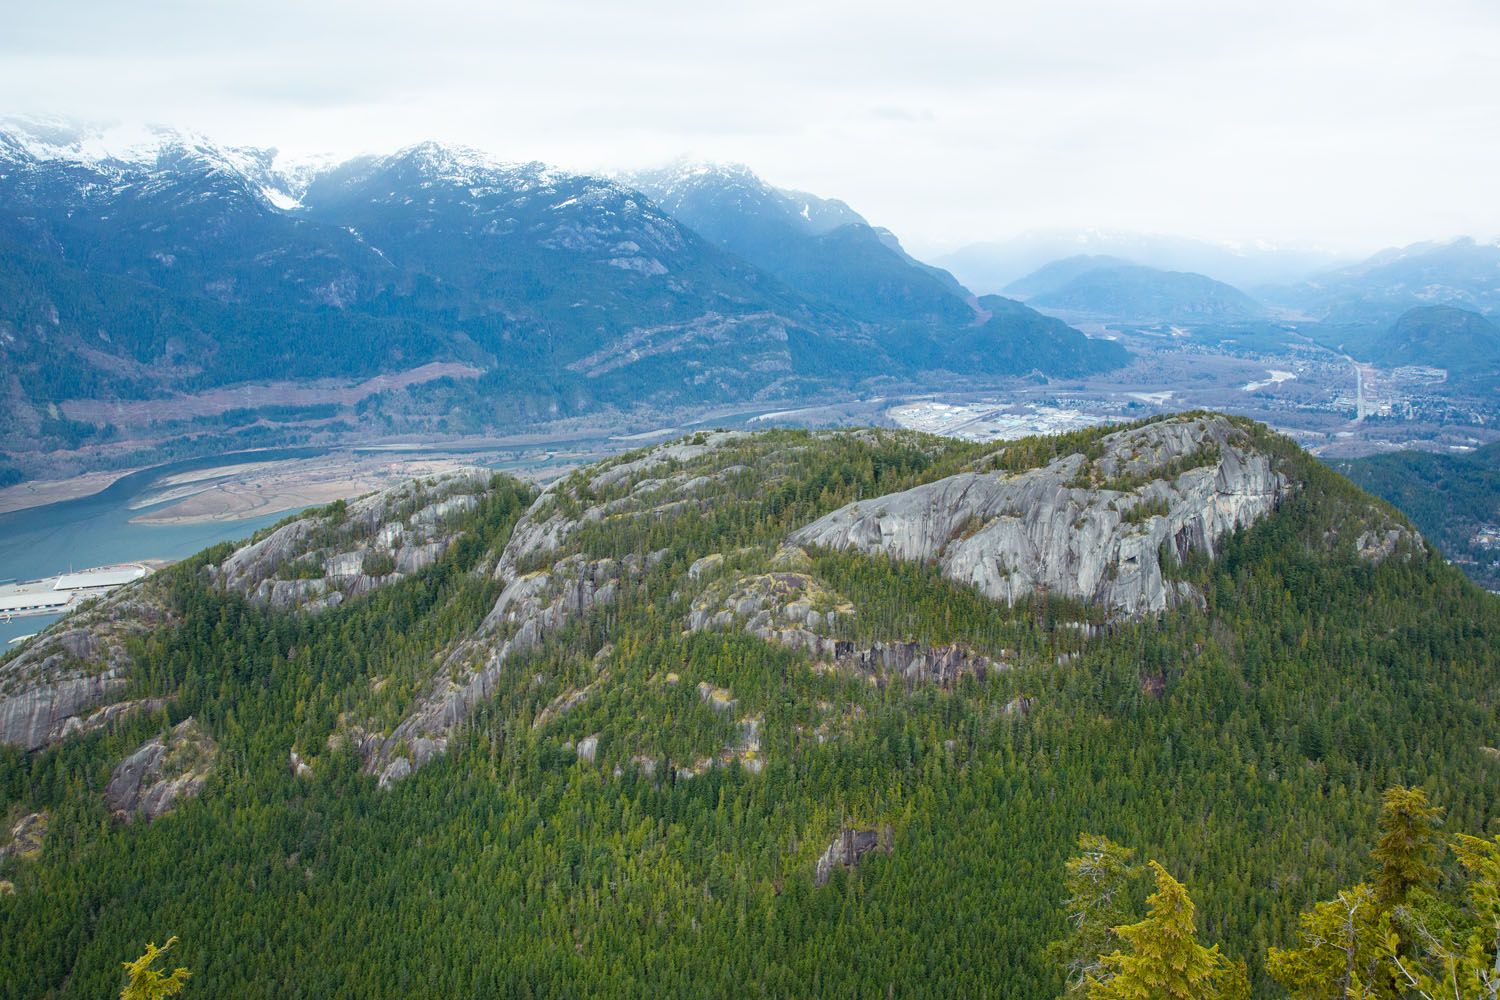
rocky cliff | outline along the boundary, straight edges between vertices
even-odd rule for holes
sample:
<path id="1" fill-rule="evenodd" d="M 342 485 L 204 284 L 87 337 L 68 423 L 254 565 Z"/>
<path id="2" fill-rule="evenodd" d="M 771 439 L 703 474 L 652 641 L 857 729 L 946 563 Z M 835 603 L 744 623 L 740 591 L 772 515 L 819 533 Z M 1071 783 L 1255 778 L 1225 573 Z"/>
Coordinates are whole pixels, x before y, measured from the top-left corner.
<path id="1" fill-rule="evenodd" d="M 893 829 L 888 825 L 872 829 L 843 828 L 815 864 L 814 884 L 819 887 L 826 885 L 837 867 L 856 868 L 864 856 L 875 850 L 881 850 L 887 854 L 892 853 L 894 842 Z"/>
<path id="2" fill-rule="evenodd" d="M 218 750 L 215 741 L 204 732 L 192 717 L 176 725 L 166 736 L 159 735 L 146 742 L 116 767 L 104 792 L 105 802 L 118 818 L 128 821 L 135 819 L 154 820 L 174 808 L 180 799 L 192 797 L 200 793 L 212 769 Z"/>
<path id="3" fill-rule="evenodd" d="M 0 665 L 0 742 L 32 751 L 78 731 L 95 728 L 130 712 L 157 707 L 157 702 L 121 700 L 121 694 L 127 687 L 131 661 L 126 649 L 127 641 L 167 622 L 171 617 L 154 588 L 145 584 L 126 587 L 92 607 L 68 615 L 54 628 L 26 644 L 18 654 Z"/>
<path id="4" fill-rule="evenodd" d="M 568 549 L 582 529 L 610 521 L 669 518 L 700 513 L 708 503 L 696 495 L 713 479 L 673 471 L 741 438 L 735 433 L 721 432 L 666 445 L 576 475 L 543 493 L 516 525 L 492 572 L 503 588 L 476 635 L 449 651 L 431 683 L 390 732 L 378 732 L 356 724 L 349 729 L 367 769 L 385 788 L 446 751 L 450 733 L 467 719 L 477 705 L 490 698 L 501 671 L 516 656 L 537 649 L 547 638 L 595 608 L 615 602 L 622 587 L 637 585 L 660 560 L 662 552 L 629 553 L 618 559 Z M 733 474 L 733 467 L 716 472 L 718 478 Z"/>
<path id="5" fill-rule="evenodd" d="M 687 620 L 689 632 L 738 627 L 760 639 L 806 652 L 823 668 L 850 671 L 880 685 L 898 680 L 908 684 L 933 683 L 949 688 L 966 674 L 982 679 L 991 671 L 1005 669 L 1005 663 L 956 644 L 937 646 L 911 641 L 876 642 L 865 645 L 834 635 L 837 626 L 858 614 L 854 605 L 828 589 L 811 572 L 806 552 L 792 548 L 780 550 L 771 562 L 775 568 L 769 573 L 743 575 L 707 588 L 694 601 Z M 724 557 L 716 554 L 693 563 L 688 575 L 694 580 L 705 575 L 705 567 L 722 564 Z"/>
<path id="6" fill-rule="evenodd" d="M 726 671 L 687 675 L 705 693 L 699 703 L 677 697 L 672 711 L 697 713 L 701 740 L 672 760 L 641 724 L 600 741 L 600 705 L 629 703 L 607 644 L 611 617 L 649 608 L 685 640 L 728 631 L 783 647 L 830 685 L 955 687 L 1020 667 L 1066 663 L 1118 617 L 1156 613 L 1199 596 L 1171 568 L 1194 554 L 1211 557 L 1228 534 L 1269 516 L 1302 488 L 1291 446 L 1242 421 L 1213 415 L 1187 415 L 1057 441 L 978 447 L 895 431 L 704 433 L 581 469 L 542 492 L 513 526 L 496 531 L 464 566 L 465 624 L 420 656 L 350 690 L 327 741 L 352 743 L 368 773 L 386 788 L 446 752 L 454 733 L 487 701 L 524 692 L 522 714 L 541 740 L 551 737 L 602 769 L 669 767 L 682 778 L 734 761 L 754 772 L 788 731 L 761 730 L 765 707 Z M 200 582 L 280 613 L 321 614 L 427 569 L 489 509 L 487 472 L 420 482 L 292 519 L 203 570 Z M 127 639 L 172 622 L 163 588 L 138 585 L 67 621 L 0 665 L 0 739 L 27 750 L 165 703 L 171 691 L 132 701 Z M 870 592 L 852 601 L 821 575 L 841 573 L 827 549 L 934 564 L 945 576 L 1003 604 L 1040 592 L 1095 605 L 1042 647 L 911 632 L 901 623 L 880 620 Z M 1351 491 L 1347 516 L 1328 521 L 1354 554 L 1376 561 L 1402 549 L 1410 530 Z M 121 773 L 116 808 L 128 814 L 152 797 L 151 761 L 171 748 L 163 744 Z M 792 728 L 821 743 L 857 720 L 856 710 L 833 702 Z M 316 764 L 318 745 L 288 747 L 294 773 Z M 662 664 L 660 690 L 672 702 L 683 667 Z M 1008 713 L 1024 718 L 1031 701 L 1021 698 Z"/>
<path id="7" fill-rule="evenodd" d="M 460 533 L 459 521 L 476 506 L 489 481 L 489 473 L 479 469 L 410 483 L 291 520 L 206 570 L 211 582 L 272 610 L 319 612 L 417 573 L 434 562 Z M 122 589 L 92 607 L 68 616 L 0 666 L 0 742 L 32 751 L 76 732 L 99 728 L 133 712 L 156 710 L 163 699 L 124 700 L 132 665 L 126 642 L 172 622 L 172 617 L 157 585 L 147 581 Z"/>
<path id="8" fill-rule="evenodd" d="M 1266 454 L 1254 449 L 1249 433 L 1225 417 L 1209 416 L 1161 421 L 1107 435 L 1095 455 L 1068 454 L 1027 472 L 967 472 L 902 492 L 847 505 L 792 533 L 791 543 L 937 563 L 948 578 L 974 586 L 991 598 L 1009 603 L 1035 592 L 1099 603 L 1130 615 L 1157 612 L 1193 596 L 1185 585 L 1168 579 L 1161 560 L 1179 561 L 1194 552 L 1211 555 L 1220 538 L 1271 513 L 1294 486 Z"/>
<path id="9" fill-rule="evenodd" d="M 416 481 L 344 504 L 336 504 L 288 522 L 257 541 L 243 546 L 209 572 L 214 582 L 256 603 L 277 610 L 299 609 L 314 613 L 400 580 L 432 564 L 459 534 L 454 522 L 476 506 L 491 477 L 484 469 L 473 470 Z"/>

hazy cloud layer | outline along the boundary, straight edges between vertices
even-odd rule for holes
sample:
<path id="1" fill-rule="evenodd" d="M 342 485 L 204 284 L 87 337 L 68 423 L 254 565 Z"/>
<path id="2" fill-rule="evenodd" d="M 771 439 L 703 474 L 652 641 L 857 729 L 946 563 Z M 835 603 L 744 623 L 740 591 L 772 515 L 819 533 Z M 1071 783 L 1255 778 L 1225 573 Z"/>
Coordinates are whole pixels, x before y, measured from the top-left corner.
<path id="1" fill-rule="evenodd" d="M 1465 233 L 1500 235 L 1500 5 L 1493 0 L 1401 2 L 1142 2 L 962 3 L 616 2 L 221 2 L 60 2 L 11 6 L 0 34 L 0 111 L 62 113 L 85 118 L 159 122 L 197 129 L 224 140 L 309 152 L 382 150 L 427 138 L 465 142 L 513 159 L 542 159 L 579 170 L 633 167 L 684 155 L 746 162 L 776 183 L 839 196 L 924 249 L 1049 227 L 1129 228 L 1238 240 L 1304 240 L 1352 249 Z"/>

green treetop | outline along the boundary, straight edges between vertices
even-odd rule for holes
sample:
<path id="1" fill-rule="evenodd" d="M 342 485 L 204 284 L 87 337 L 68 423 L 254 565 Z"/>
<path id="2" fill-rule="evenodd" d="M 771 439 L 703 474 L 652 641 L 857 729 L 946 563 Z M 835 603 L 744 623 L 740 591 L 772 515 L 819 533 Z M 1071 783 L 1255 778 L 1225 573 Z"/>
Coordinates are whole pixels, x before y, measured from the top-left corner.
<path id="1" fill-rule="evenodd" d="M 1087 1000 L 1247 1000 L 1248 982 L 1243 966 L 1222 956 L 1217 945 L 1210 948 L 1197 943 L 1195 927 L 1195 907 L 1186 889 L 1155 861 L 1149 864 L 1155 878 L 1156 890 L 1148 899 L 1148 915 L 1141 922 L 1115 929 L 1128 948 L 1103 957 L 1101 976 L 1089 978 Z"/>
<path id="2" fill-rule="evenodd" d="M 1422 789 L 1396 786 L 1384 793 L 1378 828 L 1379 836 L 1370 856 L 1380 865 L 1375 877 L 1376 900 L 1383 906 L 1393 906 L 1405 901 L 1412 889 L 1436 883 L 1438 869 L 1434 863 L 1442 845 L 1437 829 L 1442 819 L 1443 810 L 1428 803 L 1426 794 Z"/>
<path id="3" fill-rule="evenodd" d="M 1129 884 L 1141 868 L 1133 863 L 1134 849 L 1124 847 L 1101 835 L 1082 833 L 1078 839 L 1079 854 L 1066 863 L 1065 885 L 1067 889 L 1066 916 L 1070 928 L 1068 936 L 1047 946 L 1049 961 L 1066 969 L 1065 998 L 1084 997 L 1090 978 L 1101 970 L 1102 956 L 1120 944 L 1114 929 L 1129 917 Z"/>
<path id="4" fill-rule="evenodd" d="M 134 961 L 123 963 L 127 982 L 120 995 L 121 1000 L 155 1000 L 176 995 L 182 990 L 191 973 L 185 968 L 179 967 L 169 974 L 164 974 L 153 967 L 158 959 L 179 940 L 173 935 L 161 948 L 149 942 L 145 953 Z"/>

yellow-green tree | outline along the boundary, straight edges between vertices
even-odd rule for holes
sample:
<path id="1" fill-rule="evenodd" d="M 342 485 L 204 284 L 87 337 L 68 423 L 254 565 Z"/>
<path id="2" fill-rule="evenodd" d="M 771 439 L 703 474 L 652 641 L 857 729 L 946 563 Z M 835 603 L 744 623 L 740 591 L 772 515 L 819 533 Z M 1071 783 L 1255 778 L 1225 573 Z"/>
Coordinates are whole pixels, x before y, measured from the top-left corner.
<path id="1" fill-rule="evenodd" d="M 1394 906 L 1404 902 L 1414 888 L 1431 885 L 1436 882 L 1438 871 L 1435 862 L 1442 845 L 1438 829 L 1444 810 L 1429 804 L 1423 789 L 1395 786 L 1384 792 L 1378 826 L 1379 836 L 1370 856 L 1379 864 L 1374 883 L 1377 901 L 1383 906 Z"/>
<path id="2" fill-rule="evenodd" d="M 123 963 L 127 982 L 120 995 L 121 1000 L 155 1000 L 176 995 L 182 990 L 191 973 L 185 968 L 180 966 L 168 975 L 154 968 L 156 961 L 178 941 L 174 935 L 161 947 L 148 943 L 145 953 L 136 960 Z"/>
<path id="3" fill-rule="evenodd" d="M 1249 1000 L 1248 976 L 1242 963 L 1232 962 L 1220 953 L 1218 946 L 1206 947 L 1197 942 L 1195 926 L 1195 906 L 1184 886 L 1173 878 L 1162 866 L 1150 861 L 1157 889 L 1148 899 L 1148 914 L 1141 922 L 1115 929 L 1128 948 L 1103 957 L 1100 974 L 1088 978 L 1087 1000 Z"/>
<path id="4" fill-rule="evenodd" d="M 1135 851 L 1114 842 L 1106 836 L 1084 833 L 1078 837 L 1078 854 L 1067 862 L 1065 880 L 1068 896 L 1065 904 L 1069 933 L 1047 947 L 1049 961 L 1065 970 L 1065 998 L 1083 997 L 1086 993 L 1089 978 L 1100 971 L 1102 956 L 1119 944 L 1115 929 L 1129 917 L 1129 884 L 1140 869 L 1133 861 Z"/>
<path id="5" fill-rule="evenodd" d="M 1422 893 L 1410 903 L 1397 908 L 1393 919 L 1401 933 L 1388 936 L 1385 957 L 1392 969 L 1392 978 L 1411 995 L 1429 1000 L 1500 1000 L 1500 835 L 1490 840 L 1460 834 L 1451 845 L 1468 878 L 1462 912 L 1455 914 L 1430 894 Z"/>
<path id="6" fill-rule="evenodd" d="M 1390 931 L 1391 915 L 1377 906 L 1375 889 L 1367 883 L 1359 883 L 1330 901 L 1318 903 L 1300 915 L 1298 947 L 1286 949 L 1270 948 L 1266 971 L 1288 990 L 1294 1000 L 1368 1000 L 1380 996 Z"/>

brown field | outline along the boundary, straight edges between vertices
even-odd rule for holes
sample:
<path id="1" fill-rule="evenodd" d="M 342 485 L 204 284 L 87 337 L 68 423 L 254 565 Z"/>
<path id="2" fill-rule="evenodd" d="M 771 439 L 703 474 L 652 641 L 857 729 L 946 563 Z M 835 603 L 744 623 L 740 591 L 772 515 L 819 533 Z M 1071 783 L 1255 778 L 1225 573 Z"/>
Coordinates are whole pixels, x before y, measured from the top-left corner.
<path id="1" fill-rule="evenodd" d="M 253 408 L 277 405 L 306 406 L 325 404 L 352 405 L 375 393 L 402 388 L 443 378 L 478 378 L 482 370 L 461 363 L 434 362 L 407 371 L 382 375 L 359 382 L 333 379 L 299 382 L 281 382 L 242 385 L 164 399 L 116 401 L 94 400 L 68 400 L 61 405 L 67 418 L 98 424 L 111 423 L 119 427 L 143 427 L 157 422 L 214 416 L 239 408 Z"/>

